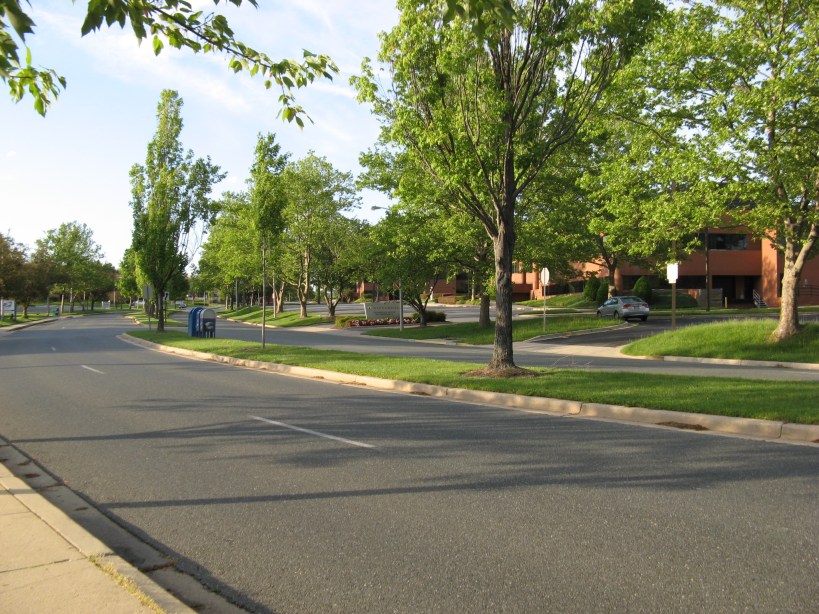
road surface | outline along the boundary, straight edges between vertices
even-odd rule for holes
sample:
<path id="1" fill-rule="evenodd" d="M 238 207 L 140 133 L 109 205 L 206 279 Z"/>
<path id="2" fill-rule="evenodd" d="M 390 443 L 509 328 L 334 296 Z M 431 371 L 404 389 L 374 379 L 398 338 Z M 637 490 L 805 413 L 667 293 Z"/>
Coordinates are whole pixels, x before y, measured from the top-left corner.
<path id="1" fill-rule="evenodd" d="M 130 326 L 114 316 L 71 319 L 0 335 L 0 433 L 107 514 L 174 557 L 184 570 L 254 612 L 815 612 L 819 566 L 819 448 L 520 412 L 329 384 L 178 358 L 129 345 L 116 337 Z"/>

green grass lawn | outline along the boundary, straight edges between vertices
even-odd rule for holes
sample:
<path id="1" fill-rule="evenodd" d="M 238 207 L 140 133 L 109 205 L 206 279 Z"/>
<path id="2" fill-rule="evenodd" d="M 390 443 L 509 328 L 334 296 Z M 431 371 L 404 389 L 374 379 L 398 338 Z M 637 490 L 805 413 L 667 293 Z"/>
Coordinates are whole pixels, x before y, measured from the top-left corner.
<path id="1" fill-rule="evenodd" d="M 768 339 L 778 322 L 768 319 L 745 319 L 689 326 L 637 341 L 625 347 L 622 352 L 632 355 L 661 356 L 682 356 L 813 363 L 819 363 L 819 324 L 807 324 L 803 332 L 796 337 L 780 343 L 772 343 Z"/>
<path id="2" fill-rule="evenodd" d="M 0 327 L 6 327 L 19 324 L 34 322 L 46 319 L 48 317 L 44 314 L 38 314 L 30 313 L 28 317 L 23 317 L 22 312 L 18 312 L 18 316 L 15 320 L 10 316 L 0 318 Z"/>
<path id="3" fill-rule="evenodd" d="M 396 328 L 366 330 L 366 335 L 410 339 L 447 339 L 474 345 L 494 344 L 494 324 L 488 328 L 480 328 L 476 322 L 468 323 L 443 324 L 431 325 L 426 327 L 406 326 L 403 332 Z M 545 334 L 542 318 L 515 319 L 513 323 L 513 341 L 524 341 L 541 335 L 561 333 L 607 327 L 620 324 L 611 318 L 601 319 L 594 316 L 576 316 L 570 317 L 563 316 L 559 317 L 547 317 Z"/>
<path id="4" fill-rule="evenodd" d="M 288 311 L 277 314 L 274 319 L 273 309 L 270 306 L 267 310 L 266 321 L 267 326 L 285 327 L 302 326 L 308 326 L 316 324 L 333 322 L 333 319 L 328 316 L 322 315 L 309 315 L 305 318 L 301 318 L 299 311 Z M 222 317 L 237 321 L 261 324 L 263 319 L 262 312 L 260 307 L 251 307 L 233 311 L 223 311 L 218 314 Z"/>
<path id="5" fill-rule="evenodd" d="M 596 309 L 599 305 L 594 301 L 590 301 L 581 293 L 567 294 L 547 297 L 546 302 L 547 308 L 589 309 Z M 535 299 L 533 300 L 523 301 L 514 304 L 530 307 L 543 309 L 543 299 Z"/>
<path id="6" fill-rule="evenodd" d="M 165 323 L 166 327 L 188 327 L 187 318 L 183 321 L 179 319 L 175 319 L 174 316 L 177 312 L 172 310 L 167 313 Z M 132 318 L 142 324 L 148 325 L 149 323 L 148 315 L 142 310 L 127 312 L 126 317 Z M 157 318 L 152 316 L 150 319 L 150 325 L 156 328 Z"/>
<path id="7" fill-rule="evenodd" d="M 673 376 L 550 369 L 538 369 L 536 377 L 514 378 L 486 378 L 468 377 L 466 373 L 484 365 L 426 359 L 404 358 L 286 346 L 268 345 L 263 351 L 261 344 L 228 339 L 199 339 L 174 331 L 163 333 L 138 331 L 129 334 L 158 343 L 210 353 L 275 363 L 310 367 L 346 373 L 453 387 L 512 393 L 562 399 L 699 413 L 785 421 L 794 423 L 819 424 L 819 383 Z"/>

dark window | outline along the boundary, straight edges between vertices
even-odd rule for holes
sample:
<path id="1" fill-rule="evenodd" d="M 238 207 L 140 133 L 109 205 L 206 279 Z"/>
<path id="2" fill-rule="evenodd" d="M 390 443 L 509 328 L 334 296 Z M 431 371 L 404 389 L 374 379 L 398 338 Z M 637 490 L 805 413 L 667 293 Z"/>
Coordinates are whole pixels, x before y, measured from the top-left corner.
<path id="1" fill-rule="evenodd" d="M 732 234 L 723 233 L 719 234 L 708 234 L 708 247 L 712 250 L 748 250 L 748 238 L 746 234 Z"/>

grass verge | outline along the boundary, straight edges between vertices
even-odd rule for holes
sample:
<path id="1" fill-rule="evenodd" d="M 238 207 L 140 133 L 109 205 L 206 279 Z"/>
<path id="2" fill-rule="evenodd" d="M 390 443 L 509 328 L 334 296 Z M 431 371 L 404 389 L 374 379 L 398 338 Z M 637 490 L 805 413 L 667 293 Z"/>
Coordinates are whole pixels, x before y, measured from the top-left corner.
<path id="1" fill-rule="evenodd" d="M 0 328 L 15 325 L 34 322 L 43 320 L 50 316 L 43 314 L 32 314 L 27 317 L 23 317 L 20 313 L 16 319 L 9 317 L 0 318 Z"/>
<path id="2" fill-rule="evenodd" d="M 165 327 L 173 327 L 177 328 L 182 327 L 187 327 L 187 319 L 183 322 L 173 318 L 175 311 L 169 311 L 165 321 Z M 126 314 L 126 317 L 132 318 L 138 322 L 145 325 L 149 325 L 149 319 L 147 315 L 144 311 L 134 311 Z M 152 316 L 150 319 L 150 324 L 152 328 L 155 328 L 157 324 L 157 318 Z"/>
<path id="3" fill-rule="evenodd" d="M 309 315 L 305 318 L 301 318 L 299 312 L 288 311 L 274 315 L 272 307 L 267 309 L 266 320 L 267 326 L 285 327 L 302 326 L 308 326 L 316 324 L 332 322 L 334 320 L 328 316 L 320 315 Z M 242 322 L 262 324 L 263 315 L 260 306 L 240 309 L 236 311 L 224 311 L 219 313 L 220 317 Z"/>
<path id="4" fill-rule="evenodd" d="M 403 332 L 396 328 L 366 330 L 366 335 L 408 339 L 448 339 L 472 345 L 485 345 L 494 343 L 495 327 L 480 328 L 476 322 L 469 323 L 444 324 L 424 327 L 405 327 Z M 594 316 L 584 316 L 564 317 L 547 317 L 546 330 L 544 334 L 542 318 L 515 319 L 513 325 L 513 337 L 516 342 L 523 341 L 546 334 L 561 334 L 569 332 L 614 326 L 620 323 L 612 319 L 601 319 Z"/>
<path id="5" fill-rule="evenodd" d="M 556 369 L 537 369 L 538 377 L 516 378 L 482 378 L 468 377 L 463 374 L 485 365 L 427 359 L 404 358 L 288 346 L 268 346 L 263 351 L 261 344 L 228 339 L 206 339 L 192 338 L 173 330 L 162 334 L 145 331 L 134 331 L 131 335 L 161 344 L 215 354 L 274 363 L 317 368 L 332 371 L 444 386 L 590 402 L 718 415 L 764 419 L 807 424 L 819 424 L 819 383 L 677 376 L 583 371 Z"/>
<path id="6" fill-rule="evenodd" d="M 819 363 L 819 324 L 808 324 L 800 334 L 793 338 L 779 343 L 772 343 L 768 339 L 778 322 L 768 319 L 745 319 L 690 326 L 640 340 L 625 347 L 622 352 L 631 355 L 664 356 L 682 356 L 792 362 Z M 819 400 L 813 403 L 819 405 Z"/>
<path id="7" fill-rule="evenodd" d="M 546 297 L 546 303 L 548 308 L 590 309 L 595 309 L 599 306 L 597 302 L 588 299 L 581 293 L 575 293 Z M 543 309 L 543 299 L 534 299 L 515 303 L 519 305 Z"/>

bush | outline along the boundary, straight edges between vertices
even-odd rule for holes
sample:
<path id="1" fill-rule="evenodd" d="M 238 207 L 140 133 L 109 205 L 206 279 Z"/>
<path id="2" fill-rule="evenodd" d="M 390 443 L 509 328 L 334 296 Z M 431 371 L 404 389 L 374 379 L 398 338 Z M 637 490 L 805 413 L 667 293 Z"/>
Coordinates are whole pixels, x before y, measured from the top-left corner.
<path id="1" fill-rule="evenodd" d="M 586 298 L 591 301 L 597 300 L 596 299 L 601 282 L 597 277 L 591 276 L 586 282 L 583 293 Z"/>
<path id="2" fill-rule="evenodd" d="M 373 296 L 371 292 L 363 292 L 360 296 L 355 302 L 361 303 L 366 302 L 372 302 L 373 300 Z"/>
<path id="3" fill-rule="evenodd" d="M 596 293 L 595 299 L 598 305 L 600 305 L 605 302 L 608 298 L 609 290 L 609 285 L 607 281 L 602 281 L 604 282 L 599 282 L 599 286 Z"/>
<path id="4" fill-rule="evenodd" d="M 632 289 L 632 293 L 650 304 L 653 298 L 653 292 L 649 280 L 645 276 L 641 276 L 637 281 Z"/>
<path id="5" fill-rule="evenodd" d="M 426 322 L 446 322 L 446 313 L 442 311 L 426 310 Z M 412 317 L 415 321 L 419 321 L 420 317 L 418 313 L 414 313 Z"/>
<path id="6" fill-rule="evenodd" d="M 654 300 L 652 307 L 654 309 L 671 309 L 671 291 L 656 291 L 653 296 Z M 677 296 L 676 305 L 678 309 L 684 309 L 697 308 L 698 306 L 696 299 L 684 292 L 677 292 Z"/>

